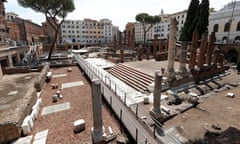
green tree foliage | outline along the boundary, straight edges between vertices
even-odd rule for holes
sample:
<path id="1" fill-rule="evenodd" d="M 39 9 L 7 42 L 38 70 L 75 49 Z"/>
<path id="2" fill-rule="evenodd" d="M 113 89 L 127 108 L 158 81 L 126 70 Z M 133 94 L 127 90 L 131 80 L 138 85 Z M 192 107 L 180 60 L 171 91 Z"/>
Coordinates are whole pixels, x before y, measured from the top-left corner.
<path id="1" fill-rule="evenodd" d="M 196 24 L 198 20 L 198 16 L 199 0 L 192 0 L 189 6 L 187 13 L 187 17 L 183 27 L 182 30 L 179 41 L 191 41 L 192 39 L 192 35 L 195 28 L 195 24 Z"/>
<path id="2" fill-rule="evenodd" d="M 66 17 L 68 13 L 74 11 L 75 7 L 73 0 L 18 0 L 18 3 L 22 6 L 26 8 L 30 8 L 37 12 L 40 12 L 44 14 L 48 23 L 50 24 L 55 31 L 55 36 L 49 51 L 48 59 L 51 59 L 51 55 L 54 47 L 56 43 L 58 34 L 62 23 L 64 22 L 64 18 Z M 58 24 L 57 18 L 61 18 L 61 20 Z"/>
<path id="3" fill-rule="evenodd" d="M 199 7 L 199 11 L 198 22 L 196 26 L 196 28 L 199 32 L 199 38 L 201 37 L 202 33 L 203 33 L 208 30 L 209 18 L 209 0 L 202 0 L 202 1 Z"/>
<path id="4" fill-rule="evenodd" d="M 141 13 L 137 14 L 135 18 L 137 22 L 141 23 L 143 28 L 144 36 L 144 42 L 143 46 L 145 49 L 146 37 L 146 33 L 152 28 L 154 24 L 158 23 L 162 20 L 161 19 L 159 16 L 152 16 L 146 13 Z"/>
<path id="5" fill-rule="evenodd" d="M 188 9 L 186 21 L 182 30 L 179 41 L 190 41 L 192 40 L 192 36 L 195 29 L 199 32 L 199 38 L 201 38 L 202 33 L 204 33 L 207 29 L 208 31 L 209 17 L 209 0 L 202 0 L 201 3 L 202 4 L 199 4 L 199 0 L 192 0 L 189 6 L 189 9 Z"/>

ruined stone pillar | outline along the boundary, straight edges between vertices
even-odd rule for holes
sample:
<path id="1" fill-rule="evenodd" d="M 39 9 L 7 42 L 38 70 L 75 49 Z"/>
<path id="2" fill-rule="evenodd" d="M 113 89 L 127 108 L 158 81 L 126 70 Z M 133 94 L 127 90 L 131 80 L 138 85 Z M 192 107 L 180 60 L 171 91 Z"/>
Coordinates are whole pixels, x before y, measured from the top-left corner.
<path id="1" fill-rule="evenodd" d="M 193 33 L 192 39 L 191 52 L 190 56 L 189 67 L 190 71 L 193 71 L 195 67 L 196 61 L 196 54 L 198 46 L 198 40 L 199 38 L 198 31 L 195 30 Z"/>
<path id="2" fill-rule="evenodd" d="M 160 42 L 160 46 L 159 51 L 162 52 L 164 51 L 164 40 L 161 39 Z"/>
<path id="3" fill-rule="evenodd" d="M 131 37 L 131 48 L 134 49 L 135 47 L 135 41 L 134 34 L 132 34 Z"/>
<path id="4" fill-rule="evenodd" d="M 151 111 L 155 114 L 161 114 L 160 105 L 161 97 L 161 93 L 162 85 L 161 87 L 162 81 L 162 74 L 161 70 L 157 70 L 156 72 L 155 70 L 155 79 L 154 86 L 153 101 L 153 107 Z"/>
<path id="5" fill-rule="evenodd" d="M 169 41 L 168 56 L 168 64 L 167 71 L 169 80 L 173 79 L 174 77 L 174 66 L 175 54 L 176 40 L 177 26 L 177 22 L 175 18 L 171 18 L 170 26 Z"/>
<path id="6" fill-rule="evenodd" d="M 131 46 L 133 50 L 135 47 L 135 30 L 133 28 L 131 36 Z"/>
<path id="7" fill-rule="evenodd" d="M 147 44 L 146 51 L 146 59 L 149 60 L 150 58 L 150 48 Z"/>
<path id="8" fill-rule="evenodd" d="M 187 62 L 187 42 L 183 42 L 181 46 L 180 62 L 180 66 L 179 69 L 182 75 L 185 76 L 187 75 L 186 60 Z"/>
<path id="9" fill-rule="evenodd" d="M 11 54 L 8 54 L 8 61 L 9 67 L 13 67 L 13 63 L 12 56 Z"/>
<path id="10" fill-rule="evenodd" d="M 128 42 L 128 48 L 132 47 L 131 46 L 131 42 L 130 31 L 128 31 L 128 36 L 127 34 Z"/>
<path id="11" fill-rule="evenodd" d="M 218 63 L 220 53 L 220 49 L 218 48 L 217 47 L 214 51 L 213 65 L 216 66 L 220 63 Z"/>
<path id="12" fill-rule="evenodd" d="M 124 50 L 122 48 L 120 51 L 120 62 L 123 63 L 124 61 Z"/>
<path id="13" fill-rule="evenodd" d="M 138 60 L 140 60 L 141 62 L 142 58 L 142 51 L 141 53 L 142 49 L 142 46 L 140 45 L 137 49 L 138 56 Z"/>
<path id="14" fill-rule="evenodd" d="M 154 36 L 153 49 L 153 55 L 155 59 L 157 55 L 157 35 Z"/>
<path id="15" fill-rule="evenodd" d="M 3 75 L 1 63 L 0 64 L 0 81 L 2 79 Z"/>
<path id="16" fill-rule="evenodd" d="M 216 33 L 212 32 L 209 38 L 209 41 L 207 49 L 207 53 L 206 62 L 208 65 L 209 66 L 211 66 L 212 59 L 212 55 L 215 47 L 214 45 L 215 39 L 216 41 L 215 34 Z"/>
<path id="17" fill-rule="evenodd" d="M 202 69 L 203 65 L 205 61 L 205 57 L 207 42 L 207 37 L 208 37 L 206 32 L 202 34 L 201 45 L 200 43 L 200 48 L 198 56 L 198 68 L 201 69 Z"/>
<path id="18" fill-rule="evenodd" d="M 126 31 L 124 31 L 124 46 L 123 47 L 127 46 L 126 45 Z"/>
<path id="19" fill-rule="evenodd" d="M 119 48 L 123 47 L 122 46 L 121 43 L 122 45 L 121 41 L 122 41 L 121 35 L 122 35 L 120 31 L 119 34 Z"/>
<path id="20" fill-rule="evenodd" d="M 92 136 L 92 140 L 94 144 L 100 144 L 104 142 L 105 136 L 105 131 L 103 127 L 102 112 L 102 105 L 101 88 L 101 84 L 99 79 L 93 79 L 92 82 L 92 99 L 93 117 L 93 121 Z"/>
<path id="21" fill-rule="evenodd" d="M 19 52 L 17 52 L 16 55 L 17 64 L 20 64 L 21 60 Z M 36 52 L 37 54 L 37 51 Z M 38 58 L 38 55 L 37 56 Z"/>
<path id="22" fill-rule="evenodd" d="M 116 49 L 116 35 L 114 35 L 113 43 L 113 47 L 115 51 Z"/>

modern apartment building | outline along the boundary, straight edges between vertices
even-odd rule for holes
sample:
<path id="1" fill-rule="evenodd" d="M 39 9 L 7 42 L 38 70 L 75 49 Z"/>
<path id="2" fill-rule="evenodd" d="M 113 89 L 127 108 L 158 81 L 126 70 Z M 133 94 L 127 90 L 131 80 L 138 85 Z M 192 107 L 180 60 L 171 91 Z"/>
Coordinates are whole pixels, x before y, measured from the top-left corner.
<path id="1" fill-rule="evenodd" d="M 185 22 L 187 14 L 187 10 L 185 10 L 171 14 L 164 14 L 162 10 L 162 12 L 159 16 L 161 17 L 161 22 L 156 24 L 147 32 L 146 37 L 146 41 L 150 41 L 153 40 L 155 35 L 159 36 L 158 37 L 158 39 L 167 39 L 169 34 L 170 28 L 170 19 L 171 17 L 176 18 L 176 19 L 178 23 L 177 39 L 179 38 L 181 30 Z M 143 42 L 143 32 L 142 25 L 139 23 L 135 23 L 135 39 L 137 43 Z"/>
<path id="2" fill-rule="evenodd" d="M 240 43 L 240 1 L 237 1 L 226 4 L 222 9 L 218 10 L 220 11 L 212 12 L 209 18 L 209 32 L 216 32 L 216 41 L 219 43 Z"/>
<path id="3" fill-rule="evenodd" d="M 113 37 L 115 33 L 114 26 L 112 25 L 112 21 L 108 19 L 101 19 L 100 21 L 89 19 L 86 19 L 82 20 L 67 20 L 63 23 L 61 27 L 62 41 L 64 43 L 69 43 L 88 44 L 99 44 L 112 43 L 113 41 Z"/>

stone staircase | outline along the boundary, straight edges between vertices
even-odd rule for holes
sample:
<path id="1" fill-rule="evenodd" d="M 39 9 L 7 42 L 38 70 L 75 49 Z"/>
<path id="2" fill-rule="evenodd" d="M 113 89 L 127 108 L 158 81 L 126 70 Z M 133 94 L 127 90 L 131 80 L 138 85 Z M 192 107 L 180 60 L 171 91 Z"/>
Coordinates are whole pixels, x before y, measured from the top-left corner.
<path id="1" fill-rule="evenodd" d="M 109 74 L 110 73 L 114 76 L 126 83 L 128 85 L 140 92 L 148 91 L 147 87 L 154 81 L 154 78 L 151 76 L 142 72 L 132 68 L 124 65 L 123 64 L 120 64 L 116 65 L 109 70 Z"/>

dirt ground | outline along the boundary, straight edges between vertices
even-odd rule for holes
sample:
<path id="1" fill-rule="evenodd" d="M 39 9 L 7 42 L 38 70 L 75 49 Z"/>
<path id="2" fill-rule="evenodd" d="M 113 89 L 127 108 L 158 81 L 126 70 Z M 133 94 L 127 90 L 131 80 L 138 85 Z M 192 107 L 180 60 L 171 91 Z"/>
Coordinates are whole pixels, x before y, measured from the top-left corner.
<path id="1" fill-rule="evenodd" d="M 41 114 L 42 108 L 48 106 L 68 102 L 70 103 L 71 107 L 69 110 L 62 111 L 46 115 L 41 116 L 40 114 L 37 120 L 36 120 L 34 128 L 32 133 L 33 135 L 39 132 L 44 130 L 49 129 L 49 132 L 47 138 L 47 144 L 79 144 L 86 143 L 84 144 L 92 143 L 91 134 L 91 128 L 93 127 L 92 110 L 92 104 L 91 87 L 89 83 L 86 79 L 82 74 L 77 66 L 72 68 L 72 72 L 67 72 L 67 67 L 60 68 L 56 68 L 49 70 L 53 72 L 53 75 L 58 74 L 68 74 L 64 77 L 53 78 L 50 82 L 45 85 L 44 90 L 41 96 L 43 103 L 41 107 L 40 113 Z M 121 134 L 119 125 L 115 118 L 109 112 L 105 105 L 103 105 L 102 110 L 103 118 L 103 122 L 105 129 L 107 135 L 109 135 L 108 126 L 112 126 L 111 127 L 115 135 Z M 61 99 L 56 103 L 52 103 L 52 95 L 56 93 L 56 89 L 51 89 L 51 84 L 58 83 L 59 87 L 63 83 L 75 82 L 76 81 L 83 81 L 84 85 L 75 87 L 67 88 L 62 90 L 63 99 Z M 73 131 L 73 122 L 79 119 L 84 119 L 86 123 L 86 127 L 84 131 L 76 134 Z"/>
<path id="2" fill-rule="evenodd" d="M 203 141 L 208 141 L 208 143 L 215 143 L 240 144 L 240 122 L 239 124 L 240 118 L 240 86 L 237 87 L 231 87 L 230 89 L 215 93 L 213 93 L 209 96 L 204 98 L 200 98 L 200 104 L 195 108 L 193 108 L 185 112 L 178 115 L 164 124 L 166 128 L 177 127 L 180 131 L 183 136 L 190 140 L 191 143 L 197 143 Z M 228 76 L 222 78 L 218 83 L 223 84 L 240 83 L 240 75 L 237 75 L 235 71 L 231 71 L 232 73 Z M 225 97 L 228 92 L 234 93 L 235 97 L 233 98 Z"/>

